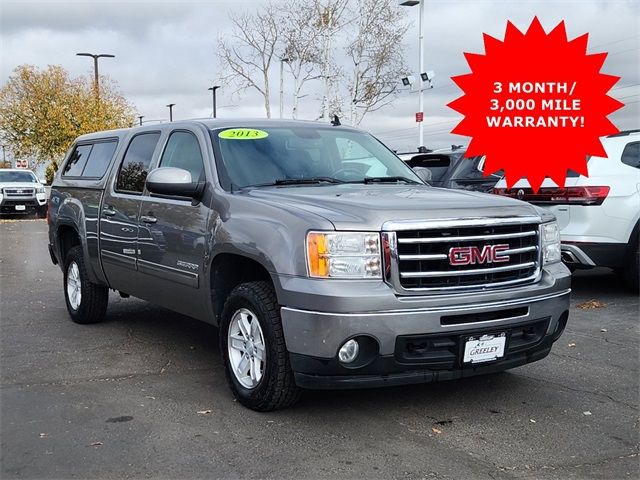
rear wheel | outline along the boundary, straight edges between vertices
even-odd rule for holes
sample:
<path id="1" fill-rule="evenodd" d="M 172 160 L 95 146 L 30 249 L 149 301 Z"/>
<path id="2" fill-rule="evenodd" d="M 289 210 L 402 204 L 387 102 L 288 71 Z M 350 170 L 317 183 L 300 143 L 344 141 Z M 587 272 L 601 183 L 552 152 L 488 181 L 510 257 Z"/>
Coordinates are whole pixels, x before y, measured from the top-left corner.
<path id="1" fill-rule="evenodd" d="M 87 272 L 81 246 L 75 246 L 69 250 L 65 261 L 64 270 L 64 290 L 66 303 L 68 311 L 73 321 L 80 324 L 88 324 L 100 322 L 104 318 L 108 302 L 108 287 L 99 285 L 90 282 Z"/>
<path id="2" fill-rule="evenodd" d="M 220 331 L 220 347 L 228 383 L 237 399 L 245 406 L 256 411 L 269 411 L 287 407 L 295 403 L 299 398 L 301 391 L 295 384 L 293 374 L 289 363 L 276 296 L 272 285 L 264 280 L 240 284 L 231 292 L 224 306 Z"/>

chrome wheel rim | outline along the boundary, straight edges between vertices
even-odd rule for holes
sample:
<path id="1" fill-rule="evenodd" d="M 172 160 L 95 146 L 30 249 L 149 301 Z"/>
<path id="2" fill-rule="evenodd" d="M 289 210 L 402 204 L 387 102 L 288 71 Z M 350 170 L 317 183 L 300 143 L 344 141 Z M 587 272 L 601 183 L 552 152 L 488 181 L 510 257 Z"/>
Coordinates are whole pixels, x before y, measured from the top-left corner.
<path id="1" fill-rule="evenodd" d="M 71 262 L 68 268 L 67 273 L 67 295 L 70 305 L 74 311 L 79 308 L 81 301 L 81 283 L 78 265 L 76 262 Z"/>
<path id="2" fill-rule="evenodd" d="M 253 389 L 258 385 L 263 375 L 266 359 L 264 336 L 257 317 L 253 312 L 245 308 L 241 308 L 233 314 L 228 331 L 228 355 L 231 369 L 235 377 L 242 386 L 248 389 Z"/>

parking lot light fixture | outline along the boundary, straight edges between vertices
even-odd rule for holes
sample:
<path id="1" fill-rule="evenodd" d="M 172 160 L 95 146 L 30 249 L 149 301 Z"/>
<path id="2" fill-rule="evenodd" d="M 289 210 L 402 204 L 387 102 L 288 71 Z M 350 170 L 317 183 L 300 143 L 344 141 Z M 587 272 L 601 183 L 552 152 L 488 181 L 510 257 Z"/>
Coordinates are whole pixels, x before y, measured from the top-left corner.
<path id="1" fill-rule="evenodd" d="M 217 118 L 216 97 L 216 90 L 222 87 L 215 85 L 213 86 L 208 88 L 209 91 L 212 91 L 212 118 Z"/>
<path id="2" fill-rule="evenodd" d="M 78 56 L 83 56 L 92 57 L 94 61 L 94 86 L 96 98 L 99 99 L 99 81 L 98 58 L 115 58 L 115 55 L 109 54 L 95 54 L 83 52 L 75 54 Z"/>
<path id="3" fill-rule="evenodd" d="M 423 32 L 424 26 L 424 6 L 425 0 L 399 0 L 399 6 L 414 6 L 420 4 L 419 17 L 419 73 L 424 72 L 424 36 Z M 419 147 L 424 145 L 424 121 L 418 121 L 419 137 L 418 145 Z M 419 97 L 419 103 L 418 112 L 423 114 L 424 108 L 424 90 L 421 85 L 418 93 Z"/>
<path id="4" fill-rule="evenodd" d="M 169 109 L 170 121 L 171 123 L 173 119 L 172 112 L 173 106 L 175 106 L 175 103 L 171 103 L 166 105 Z"/>

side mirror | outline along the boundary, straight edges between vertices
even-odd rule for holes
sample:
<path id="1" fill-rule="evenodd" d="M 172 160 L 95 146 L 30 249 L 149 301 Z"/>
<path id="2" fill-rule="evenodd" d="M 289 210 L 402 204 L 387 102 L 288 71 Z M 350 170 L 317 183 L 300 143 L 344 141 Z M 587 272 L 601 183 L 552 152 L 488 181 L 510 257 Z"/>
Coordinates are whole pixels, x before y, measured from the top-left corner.
<path id="1" fill-rule="evenodd" d="M 201 195 L 204 187 L 204 182 L 194 182 L 189 171 L 183 169 L 171 167 L 161 167 L 153 170 L 149 173 L 146 179 L 146 187 L 152 193 L 161 195 L 197 198 Z"/>
<path id="2" fill-rule="evenodd" d="M 417 176 L 426 183 L 429 185 L 432 179 L 432 171 L 425 167 L 413 167 L 412 169 Z"/>

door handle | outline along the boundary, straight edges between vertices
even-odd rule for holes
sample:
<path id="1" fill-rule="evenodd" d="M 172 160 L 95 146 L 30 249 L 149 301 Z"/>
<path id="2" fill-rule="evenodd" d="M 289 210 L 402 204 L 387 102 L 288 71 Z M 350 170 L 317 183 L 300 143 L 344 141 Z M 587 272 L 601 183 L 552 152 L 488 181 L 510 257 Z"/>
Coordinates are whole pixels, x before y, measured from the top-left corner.
<path id="1" fill-rule="evenodd" d="M 102 211 L 105 216 L 114 216 L 116 215 L 116 211 L 109 206 L 105 206 Z"/>
<path id="2" fill-rule="evenodd" d="M 140 220 L 145 223 L 152 224 L 157 222 L 157 218 L 152 216 L 144 216 L 144 215 L 140 217 Z"/>

